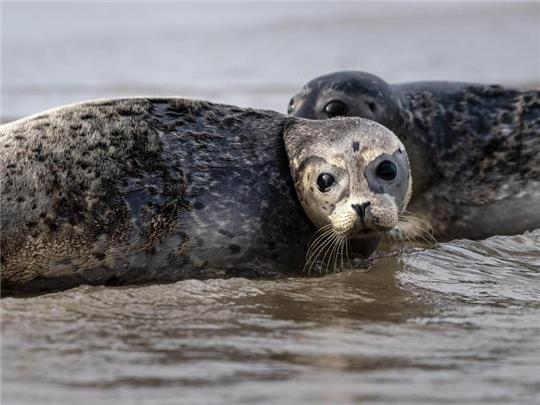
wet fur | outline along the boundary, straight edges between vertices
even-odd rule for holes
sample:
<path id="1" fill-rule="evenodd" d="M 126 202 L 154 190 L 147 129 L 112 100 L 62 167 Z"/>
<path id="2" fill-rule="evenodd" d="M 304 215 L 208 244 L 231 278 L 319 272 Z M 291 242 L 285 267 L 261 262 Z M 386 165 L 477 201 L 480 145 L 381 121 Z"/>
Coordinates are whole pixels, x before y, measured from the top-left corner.
<path id="1" fill-rule="evenodd" d="M 270 275 L 302 267 L 307 242 L 315 231 L 295 198 L 282 138 L 283 127 L 291 119 L 277 113 L 178 99 L 130 99 L 85 103 L 59 109 L 0 127 L 2 178 L 1 187 L 2 219 L 2 287 L 34 289 L 62 288 L 82 283 L 101 284 L 134 283 L 234 275 Z"/>
<path id="2" fill-rule="evenodd" d="M 344 97 L 351 103 L 357 102 L 358 110 L 351 114 L 378 121 L 396 133 L 405 144 L 410 159 L 414 183 L 413 194 L 409 210 L 430 223 L 437 238 L 443 240 L 461 237 L 478 239 L 497 234 L 515 234 L 540 227 L 540 105 L 540 90 L 521 90 L 477 84 L 448 82 L 424 82 L 390 85 L 376 76 L 361 72 L 339 72 L 315 79 L 306 85 L 297 98 L 302 101 L 294 115 L 312 118 L 325 118 L 316 114 L 322 98 Z M 377 108 L 373 111 L 365 106 L 373 102 Z M 357 95 L 360 87 L 362 96 Z"/>
<path id="3" fill-rule="evenodd" d="M 64 107 L 0 126 L 1 204 L 1 231 L 2 289 L 27 291 L 61 289 L 81 284 L 118 284 L 174 281 L 182 279 L 239 276 L 275 276 L 299 271 L 303 266 L 309 241 L 316 231 L 298 201 L 285 148 L 284 136 L 293 134 L 300 128 L 321 137 L 317 122 L 288 117 L 277 113 L 182 99 L 139 99 L 98 100 Z M 376 248 L 377 243 L 363 241 L 350 252 L 367 258 Z"/>

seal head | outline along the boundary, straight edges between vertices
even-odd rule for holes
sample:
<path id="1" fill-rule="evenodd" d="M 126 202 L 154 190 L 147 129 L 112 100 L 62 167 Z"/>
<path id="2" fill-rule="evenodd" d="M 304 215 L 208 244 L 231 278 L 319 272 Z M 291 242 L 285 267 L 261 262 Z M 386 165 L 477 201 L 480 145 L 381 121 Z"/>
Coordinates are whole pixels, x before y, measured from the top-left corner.
<path id="1" fill-rule="evenodd" d="M 318 229 L 328 228 L 336 237 L 357 238 L 379 235 L 392 229 L 398 224 L 400 214 L 404 211 L 411 196 L 412 183 L 408 159 L 404 146 L 392 132 L 381 125 L 365 119 L 338 118 L 324 121 L 300 121 L 301 125 L 293 123 L 285 130 L 285 145 L 290 162 L 292 175 L 298 197 L 308 217 Z"/>
<path id="2" fill-rule="evenodd" d="M 376 76 L 365 72 L 346 71 L 328 74 L 316 78 L 307 83 L 300 92 L 291 98 L 287 110 L 289 115 L 313 119 L 326 119 L 341 116 L 356 116 L 366 118 L 378 122 L 395 131 L 402 126 L 404 121 L 401 115 L 400 100 L 387 82 Z"/>

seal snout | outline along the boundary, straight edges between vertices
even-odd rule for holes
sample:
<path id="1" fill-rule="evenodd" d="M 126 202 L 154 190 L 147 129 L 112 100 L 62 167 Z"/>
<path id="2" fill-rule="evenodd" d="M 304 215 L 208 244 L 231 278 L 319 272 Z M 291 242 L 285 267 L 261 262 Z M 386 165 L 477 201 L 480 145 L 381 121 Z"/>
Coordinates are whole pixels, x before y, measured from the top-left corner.
<path id="1" fill-rule="evenodd" d="M 370 206 L 371 206 L 371 202 L 368 201 L 361 204 L 353 204 L 351 205 L 358 215 L 359 219 L 361 219 L 365 224 L 366 214 L 370 214 L 367 211 Z"/>
<path id="2" fill-rule="evenodd" d="M 369 233 L 377 229 L 377 227 L 373 225 L 372 206 L 371 201 L 367 201 L 359 204 L 350 204 L 357 216 L 354 227 L 357 233 Z"/>

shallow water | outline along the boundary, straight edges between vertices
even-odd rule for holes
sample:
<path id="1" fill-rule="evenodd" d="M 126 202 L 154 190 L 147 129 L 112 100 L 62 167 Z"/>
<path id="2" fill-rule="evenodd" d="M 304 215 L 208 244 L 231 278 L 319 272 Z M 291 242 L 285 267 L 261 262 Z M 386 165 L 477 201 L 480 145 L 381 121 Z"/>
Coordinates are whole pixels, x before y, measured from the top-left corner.
<path id="1" fill-rule="evenodd" d="M 2 299 L 2 404 L 75 404 L 349 403 L 361 401 L 377 403 L 540 403 L 540 230 L 522 235 L 473 242 L 464 240 L 380 256 L 369 272 L 353 271 L 320 277 L 271 280 L 239 279 L 179 282 L 175 284 L 117 288 L 85 287 L 35 297 Z M 445 79 L 513 84 L 540 83 L 540 3 L 439 3 L 264 4 L 137 4 L 11 3 L 2 4 L 2 121 L 6 121 L 62 104 L 94 98 L 141 95 L 179 95 L 284 111 L 289 97 L 309 78 L 332 70 L 357 69 L 372 71 L 391 81 Z"/>
<path id="2" fill-rule="evenodd" d="M 540 230 L 515 237 L 495 237 L 481 242 L 457 241 L 432 248 L 418 248 L 378 258 L 370 272 L 352 271 L 316 278 L 291 278 L 275 280 L 239 279 L 179 282 L 175 284 L 116 288 L 82 286 L 68 291 L 27 298 L 3 298 L 3 396 L 11 403 L 76 403 L 80 404 L 147 403 L 348 403 L 364 399 L 376 403 L 466 403 L 532 403 L 540 398 Z"/>

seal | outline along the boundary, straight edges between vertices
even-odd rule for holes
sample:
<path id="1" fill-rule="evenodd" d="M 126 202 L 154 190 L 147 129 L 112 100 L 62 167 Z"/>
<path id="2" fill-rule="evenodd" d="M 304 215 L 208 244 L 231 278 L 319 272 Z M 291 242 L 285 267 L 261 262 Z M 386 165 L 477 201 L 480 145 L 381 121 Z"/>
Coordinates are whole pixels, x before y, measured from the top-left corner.
<path id="1" fill-rule="evenodd" d="M 426 220 L 439 240 L 459 238 L 481 239 L 497 234 L 517 234 L 540 227 L 540 91 L 511 89 L 500 86 L 453 82 L 416 82 L 391 85 L 375 75 L 363 72 L 346 71 L 324 75 L 310 81 L 289 102 L 288 113 L 294 116 L 315 119 L 324 119 L 340 116 L 357 116 L 376 121 L 393 131 L 404 143 L 410 159 L 412 175 L 414 180 L 413 195 L 409 208 L 412 213 Z"/>
<path id="2" fill-rule="evenodd" d="M 97 101 L 66 106 L 0 126 L 2 287 L 7 290 L 36 291 L 67 288 L 80 284 L 127 284 L 174 281 L 182 279 L 239 276 L 273 276 L 298 271 L 305 264 L 318 269 L 343 269 L 347 252 L 356 257 L 367 257 L 375 250 L 382 235 L 398 226 L 410 196 L 411 180 L 405 147 L 391 131 L 376 123 L 358 118 L 317 121 L 290 117 L 277 113 L 182 99 L 135 98 Z M 309 243 L 315 232 L 318 238 Z"/>

